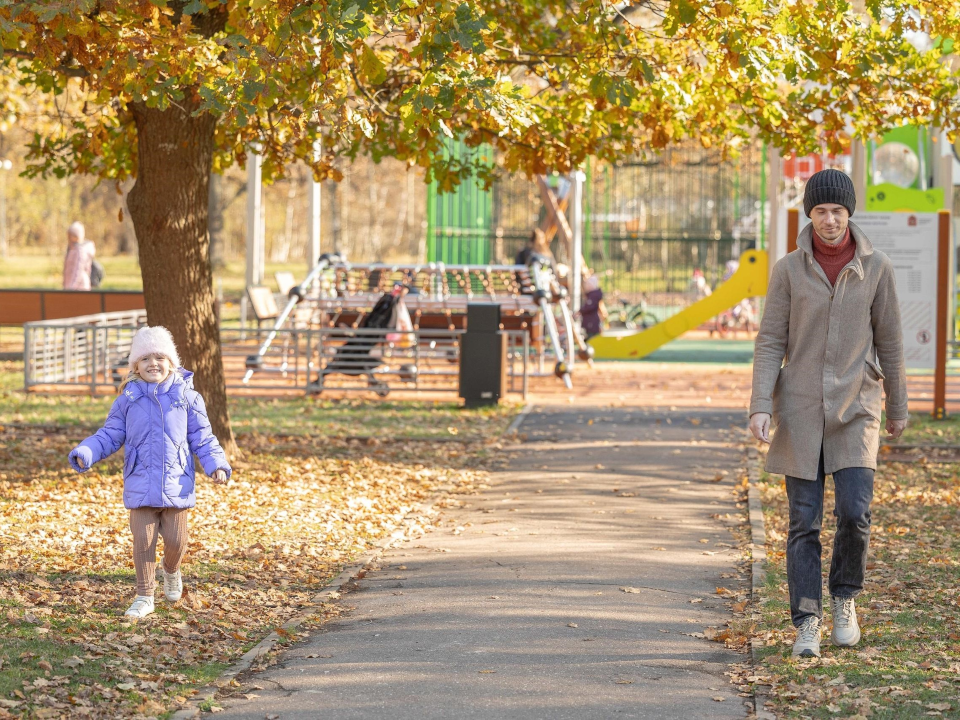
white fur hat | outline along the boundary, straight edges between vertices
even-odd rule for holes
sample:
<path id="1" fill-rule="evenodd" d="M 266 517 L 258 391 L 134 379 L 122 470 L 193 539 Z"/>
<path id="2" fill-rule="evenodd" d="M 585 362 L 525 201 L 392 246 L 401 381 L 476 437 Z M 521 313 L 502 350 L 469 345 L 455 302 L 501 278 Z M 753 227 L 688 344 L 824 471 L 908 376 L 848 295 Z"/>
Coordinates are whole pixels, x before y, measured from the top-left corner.
<path id="1" fill-rule="evenodd" d="M 160 354 L 168 358 L 176 369 L 180 366 L 180 360 L 172 337 L 169 331 L 161 326 L 144 326 L 138 330 L 133 339 L 129 357 L 129 368 L 134 371 L 137 362 L 146 356 L 155 353 Z"/>
<path id="2" fill-rule="evenodd" d="M 71 224 L 68 228 L 67 233 L 75 237 L 82 242 L 85 238 L 85 227 L 81 222 L 77 221 Z"/>

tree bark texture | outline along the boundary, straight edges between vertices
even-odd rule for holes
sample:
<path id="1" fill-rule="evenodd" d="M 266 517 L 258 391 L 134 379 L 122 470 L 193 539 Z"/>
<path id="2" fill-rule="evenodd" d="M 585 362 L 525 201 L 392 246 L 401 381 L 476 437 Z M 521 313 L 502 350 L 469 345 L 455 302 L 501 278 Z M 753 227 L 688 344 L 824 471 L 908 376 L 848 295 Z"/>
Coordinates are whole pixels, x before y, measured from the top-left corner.
<path id="1" fill-rule="evenodd" d="M 131 106 L 137 130 L 138 144 L 137 180 L 126 201 L 136 230 L 148 321 L 152 325 L 164 325 L 173 334 L 183 366 L 195 372 L 195 386 L 204 398 L 212 428 L 229 457 L 237 454 L 236 442 L 230 425 L 209 256 L 208 222 L 209 186 L 216 119 L 208 114 L 192 115 L 195 106 L 186 100 L 161 110 L 136 103 Z"/>

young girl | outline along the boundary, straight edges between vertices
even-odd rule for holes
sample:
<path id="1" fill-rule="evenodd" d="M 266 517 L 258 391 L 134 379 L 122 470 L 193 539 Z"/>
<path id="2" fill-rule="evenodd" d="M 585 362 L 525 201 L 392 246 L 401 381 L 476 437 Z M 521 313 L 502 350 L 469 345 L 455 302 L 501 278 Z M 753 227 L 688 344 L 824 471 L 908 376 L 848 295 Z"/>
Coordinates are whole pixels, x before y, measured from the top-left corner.
<path id="1" fill-rule="evenodd" d="M 608 315 L 606 307 L 603 300 L 604 296 L 597 276 L 591 273 L 584 278 L 583 285 L 584 298 L 578 315 L 581 319 L 581 325 L 585 336 L 588 340 L 602 332 L 603 324 L 606 320 Z"/>
<path id="2" fill-rule="evenodd" d="M 79 444 L 69 455 L 70 465 L 79 472 L 86 471 L 124 446 L 124 505 L 130 512 L 130 526 L 134 540 L 134 560 L 137 582 L 137 596 L 125 615 L 140 619 L 154 611 L 154 602 L 157 534 L 164 539 L 163 576 L 164 597 L 170 602 L 177 602 L 182 594 L 181 561 L 187 548 L 187 510 L 195 505 L 193 453 L 198 456 L 205 472 L 218 484 L 226 483 L 232 472 L 221 447 L 211 430 L 202 397 L 193 389 L 192 373 L 180 368 L 178 354 L 169 331 L 159 326 L 141 328 L 134 337 L 129 358 L 130 372 L 125 380 L 102 428 Z"/>

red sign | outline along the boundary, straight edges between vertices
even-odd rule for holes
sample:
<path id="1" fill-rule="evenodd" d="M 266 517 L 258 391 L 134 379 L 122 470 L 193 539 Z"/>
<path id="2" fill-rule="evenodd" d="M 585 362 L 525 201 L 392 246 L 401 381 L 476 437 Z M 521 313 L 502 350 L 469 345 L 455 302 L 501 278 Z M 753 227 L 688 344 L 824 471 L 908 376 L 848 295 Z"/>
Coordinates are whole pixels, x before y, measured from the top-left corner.
<path id="1" fill-rule="evenodd" d="M 824 169 L 824 157 L 828 158 L 831 167 L 843 166 L 842 159 L 848 157 L 844 155 L 836 156 L 829 154 L 825 155 L 817 154 L 786 158 L 783 164 L 784 177 L 790 179 L 798 179 L 805 182 L 814 174 Z"/>
<path id="2" fill-rule="evenodd" d="M 821 155 L 809 155 L 801 157 L 790 157 L 784 161 L 784 176 L 788 178 L 798 178 L 804 181 L 808 180 L 812 175 L 823 169 L 823 160 Z"/>

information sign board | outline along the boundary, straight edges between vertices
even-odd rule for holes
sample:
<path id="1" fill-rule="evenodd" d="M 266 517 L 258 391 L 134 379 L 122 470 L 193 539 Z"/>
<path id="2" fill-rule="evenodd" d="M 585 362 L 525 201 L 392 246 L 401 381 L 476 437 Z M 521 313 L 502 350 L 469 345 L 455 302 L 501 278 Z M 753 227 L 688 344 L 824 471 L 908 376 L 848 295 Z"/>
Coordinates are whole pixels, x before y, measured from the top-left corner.
<path id="1" fill-rule="evenodd" d="M 935 345 L 938 242 L 938 213 L 877 213 L 867 212 L 854 216 L 853 221 L 861 228 L 877 249 L 885 253 L 893 262 L 901 311 L 906 367 L 933 369 L 936 363 Z"/>
<path id="2" fill-rule="evenodd" d="M 893 263 L 901 313 L 905 361 L 907 368 L 934 369 L 936 364 L 937 265 L 938 259 L 939 217 L 937 213 L 881 212 L 858 212 L 850 219 L 866 234 L 875 248 L 885 253 Z M 801 216 L 801 226 L 810 220 Z"/>

